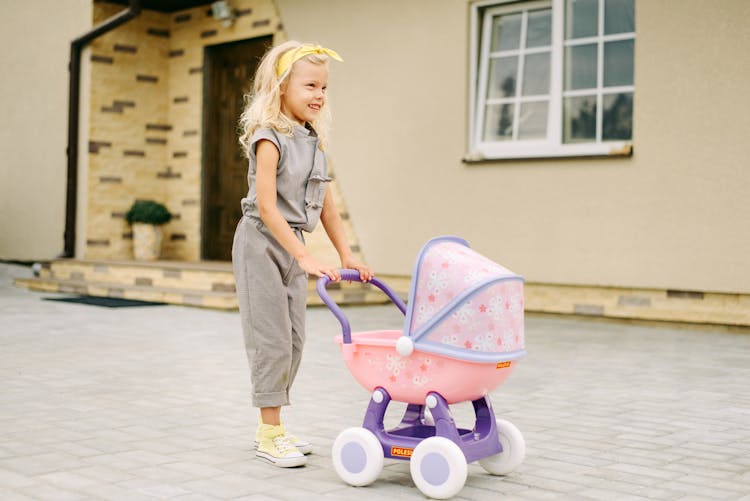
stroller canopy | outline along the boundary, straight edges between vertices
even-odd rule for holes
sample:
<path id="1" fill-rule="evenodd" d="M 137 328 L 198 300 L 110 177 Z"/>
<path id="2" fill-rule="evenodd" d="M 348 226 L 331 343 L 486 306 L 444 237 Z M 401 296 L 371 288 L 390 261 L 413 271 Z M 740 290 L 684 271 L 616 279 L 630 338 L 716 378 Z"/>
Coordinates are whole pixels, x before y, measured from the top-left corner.
<path id="1" fill-rule="evenodd" d="M 473 251 L 465 240 L 455 237 L 440 237 L 431 240 L 424 246 L 417 258 L 414 268 L 403 334 L 411 339 L 417 349 L 475 362 L 497 362 L 515 360 L 524 356 L 523 291 L 523 278 L 500 265 Z"/>

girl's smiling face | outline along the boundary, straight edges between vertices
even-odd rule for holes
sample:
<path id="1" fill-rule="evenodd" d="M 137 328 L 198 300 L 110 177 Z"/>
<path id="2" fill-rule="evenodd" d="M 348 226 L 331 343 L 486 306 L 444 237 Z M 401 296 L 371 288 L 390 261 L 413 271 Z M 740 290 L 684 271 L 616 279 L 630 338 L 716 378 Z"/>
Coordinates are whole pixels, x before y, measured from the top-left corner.
<path id="1" fill-rule="evenodd" d="M 284 115 L 304 127 L 305 123 L 312 123 L 319 115 L 321 109 L 325 104 L 328 75 L 328 68 L 326 64 L 315 64 L 303 59 L 294 63 L 290 76 L 281 90 L 281 110 Z"/>

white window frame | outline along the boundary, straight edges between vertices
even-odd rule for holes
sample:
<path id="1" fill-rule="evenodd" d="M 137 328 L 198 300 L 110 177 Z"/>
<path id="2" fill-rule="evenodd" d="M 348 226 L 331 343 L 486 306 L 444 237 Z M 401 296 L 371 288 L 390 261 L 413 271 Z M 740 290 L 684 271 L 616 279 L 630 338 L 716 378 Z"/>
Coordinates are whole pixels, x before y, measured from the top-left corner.
<path id="1" fill-rule="evenodd" d="M 600 139 L 594 142 L 570 143 L 566 144 L 562 142 L 563 127 L 562 118 L 563 97 L 574 95 L 579 91 L 563 91 L 564 49 L 567 45 L 564 39 L 565 0 L 518 1 L 514 0 L 486 0 L 471 4 L 470 33 L 469 96 L 470 100 L 468 142 L 470 151 L 463 160 L 467 162 L 490 160 L 590 156 L 622 156 L 632 154 L 632 140 L 604 141 Z M 535 9 L 551 6 L 552 11 L 550 87 L 550 98 L 548 112 L 548 137 L 543 140 L 523 140 L 484 142 L 481 137 L 483 129 L 482 121 L 484 114 L 479 112 L 479 100 L 484 107 L 485 98 L 479 92 L 486 92 L 487 78 L 487 67 L 480 73 L 482 9 L 485 16 L 505 10 L 512 12 L 518 5 L 524 9 Z M 597 138 L 601 138 L 602 116 L 603 111 L 601 105 L 602 87 L 597 89 Z M 611 39 L 635 39 L 635 35 L 600 35 L 586 40 L 590 42 L 595 39 L 600 44 Z M 634 85 L 620 88 L 606 88 L 606 94 L 616 91 L 634 92 Z M 598 70 L 600 84 L 603 52 L 600 47 Z M 599 8 L 600 34 L 603 21 L 603 10 Z M 590 89 L 583 93 L 592 94 Z M 574 44 L 580 43 L 577 39 Z"/>

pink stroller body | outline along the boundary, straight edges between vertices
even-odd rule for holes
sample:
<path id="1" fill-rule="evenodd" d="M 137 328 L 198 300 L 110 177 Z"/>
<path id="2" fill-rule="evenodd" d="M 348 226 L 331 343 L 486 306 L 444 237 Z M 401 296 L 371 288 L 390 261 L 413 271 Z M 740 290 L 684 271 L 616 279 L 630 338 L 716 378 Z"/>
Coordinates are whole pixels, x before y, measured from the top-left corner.
<path id="1" fill-rule="evenodd" d="M 475 400 L 486 395 L 505 380 L 510 374 L 515 365 L 515 361 L 479 362 L 455 359 L 447 356 L 417 350 L 409 357 L 401 357 L 396 350 L 397 341 L 402 335 L 402 331 L 389 330 L 352 333 L 352 356 L 345 358 L 346 365 L 357 381 L 366 389 L 372 391 L 379 387 L 384 388 L 395 401 L 417 404 L 423 403 L 427 395 L 434 391 L 440 393 L 449 404 Z M 342 336 L 337 336 L 336 341 L 343 345 Z"/>
<path id="2" fill-rule="evenodd" d="M 416 260 L 407 307 L 387 285 L 376 279 L 371 283 L 384 291 L 406 316 L 403 331 L 387 330 L 351 333 L 348 320 L 326 292 L 327 278 L 318 279 L 318 293 L 342 324 L 342 335 L 337 337 L 347 367 L 361 385 L 373 393 L 363 427 L 344 430 L 334 445 L 334 464 L 340 476 L 351 485 L 366 485 L 374 480 L 382 467 L 382 457 L 409 459 L 415 484 L 428 496 L 439 498 L 453 496 L 465 483 L 467 462 L 478 460 L 490 473 L 506 474 L 522 462 L 525 447 L 520 432 L 509 422 L 495 419 L 488 394 L 508 377 L 524 354 L 523 278 L 472 250 L 464 240 L 454 237 L 440 237 L 427 242 Z M 465 401 L 473 402 L 477 420 L 472 430 L 456 428 L 447 405 Z M 384 430 L 383 417 L 390 399 L 409 404 L 401 424 L 393 430 Z M 359 280 L 358 272 L 343 269 L 342 279 Z"/>

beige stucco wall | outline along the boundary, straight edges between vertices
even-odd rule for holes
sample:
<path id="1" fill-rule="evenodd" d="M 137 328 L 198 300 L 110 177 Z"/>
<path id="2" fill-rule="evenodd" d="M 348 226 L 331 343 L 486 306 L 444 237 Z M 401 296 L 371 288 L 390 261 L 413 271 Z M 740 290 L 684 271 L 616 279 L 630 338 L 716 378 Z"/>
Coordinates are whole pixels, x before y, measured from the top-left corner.
<path id="1" fill-rule="evenodd" d="M 469 240 L 474 247 L 535 282 L 750 293 L 750 205 L 747 194 L 750 178 L 744 147 L 750 127 L 750 102 L 746 89 L 750 66 L 743 63 L 750 48 L 750 3 L 743 0 L 684 0 L 677 9 L 668 2 L 641 1 L 637 3 L 635 72 L 634 155 L 630 158 L 515 161 L 466 165 L 461 160 L 467 151 L 469 26 L 470 3 L 465 0 L 385 0 L 377 2 L 338 0 L 276 0 L 289 38 L 319 42 L 340 51 L 346 62 L 333 65 L 329 92 L 335 120 L 331 153 L 366 258 L 381 273 L 409 274 L 413 259 L 424 241 L 438 234 L 456 234 Z"/>
<path id="2" fill-rule="evenodd" d="M 0 112 L 3 120 L 0 135 L 0 259 L 34 260 L 51 258 L 63 252 L 63 237 L 65 217 L 68 80 L 68 66 L 71 41 L 91 28 L 91 0 L 37 0 L 30 2 L 3 0 L 0 4 L 0 43 L 4 49 L 0 53 L 0 66 L 4 74 L 0 80 Z"/>

